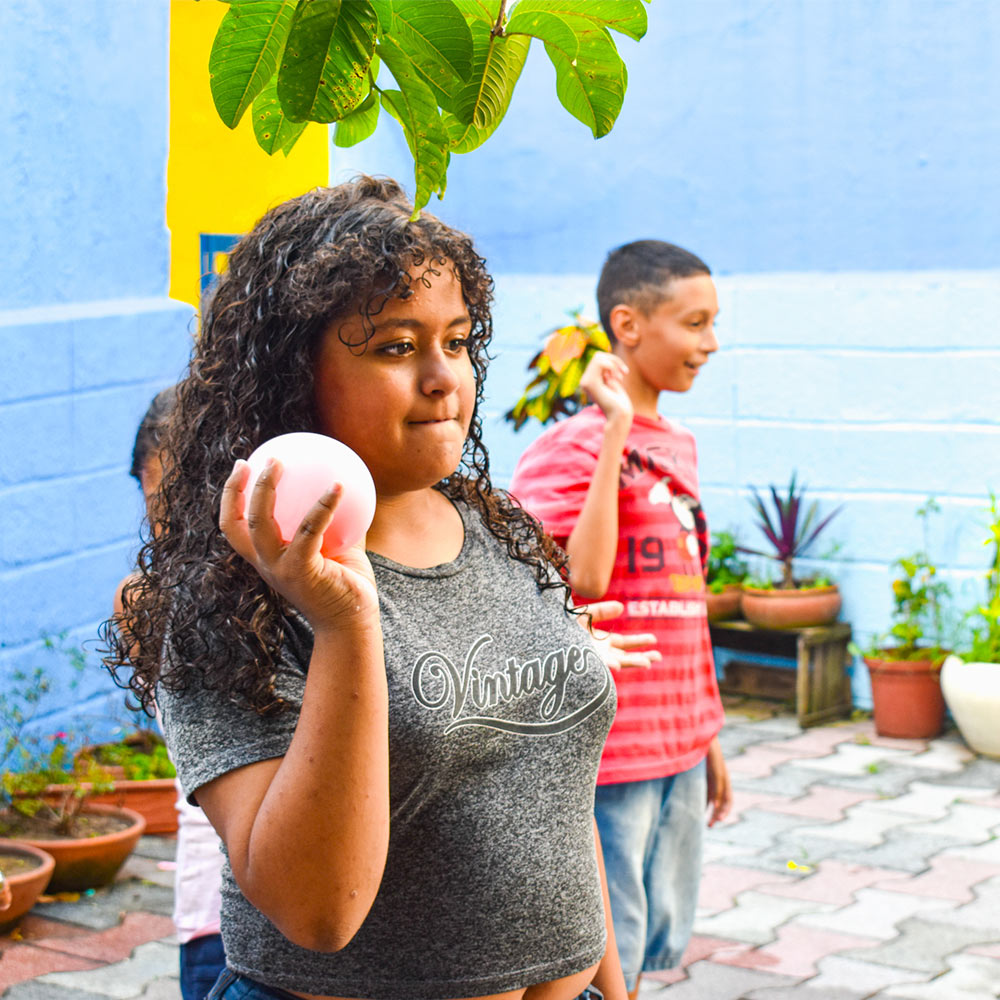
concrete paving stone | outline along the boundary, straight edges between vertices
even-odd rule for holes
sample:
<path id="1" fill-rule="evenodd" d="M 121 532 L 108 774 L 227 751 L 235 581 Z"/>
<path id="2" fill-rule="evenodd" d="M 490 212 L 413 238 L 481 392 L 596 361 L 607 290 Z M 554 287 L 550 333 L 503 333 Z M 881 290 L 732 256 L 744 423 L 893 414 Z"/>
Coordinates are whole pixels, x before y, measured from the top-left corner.
<path id="1" fill-rule="evenodd" d="M 917 767 L 944 773 L 958 773 L 976 756 L 963 745 L 942 742 L 938 742 L 922 753 L 913 754 L 909 762 L 911 766 Z"/>
<path id="2" fill-rule="evenodd" d="M 846 906 L 853 902 L 857 891 L 872 885 L 880 886 L 889 874 L 898 877 L 898 872 L 864 866 L 846 864 L 834 858 L 829 858 L 818 863 L 814 871 L 801 878 L 761 884 L 757 886 L 759 891 L 791 898 L 807 899 L 836 906 Z"/>
<path id="3" fill-rule="evenodd" d="M 798 734 L 778 742 L 773 740 L 763 745 L 793 750 L 798 754 L 805 757 L 824 756 L 834 752 L 835 748 L 842 743 L 856 742 L 860 731 L 858 726 L 830 727 L 819 726 L 804 730 Z"/>
<path id="4" fill-rule="evenodd" d="M 831 955 L 817 961 L 818 975 L 803 984 L 813 988 L 838 989 L 855 989 L 864 997 L 869 997 L 887 986 L 907 982 L 926 982 L 931 978 L 929 973 L 837 955 Z"/>
<path id="5" fill-rule="evenodd" d="M 716 840 L 707 838 L 703 845 L 703 864 L 713 863 L 717 861 L 728 861 L 733 854 L 733 845 L 727 842 L 721 840 L 717 841 Z M 709 835 L 712 831 L 708 831 Z M 756 852 L 748 852 L 752 854 Z"/>
<path id="6" fill-rule="evenodd" d="M 906 792 L 896 797 L 879 799 L 876 806 L 880 809 L 920 817 L 927 820 L 945 817 L 954 803 L 961 801 L 976 801 L 989 796 L 989 790 L 974 786 L 961 786 L 953 784 L 939 785 L 923 780 L 913 781 Z"/>
<path id="7" fill-rule="evenodd" d="M 946 957 L 966 950 L 971 946 L 991 943 L 995 938 L 995 932 L 957 926 L 919 916 L 915 916 L 899 924 L 897 937 L 871 948 L 857 949 L 849 952 L 844 956 L 868 962 L 896 966 L 937 976 L 947 970 Z"/>
<path id="8" fill-rule="evenodd" d="M 776 837 L 798 827 L 803 827 L 803 821 L 800 817 L 783 815 L 758 809 L 748 809 L 737 822 L 713 827 L 713 840 L 737 844 L 743 847 L 755 847 L 764 848 L 773 843 Z"/>
<path id="9" fill-rule="evenodd" d="M 722 965 L 709 961 L 699 961 L 688 967 L 688 979 L 650 995 L 669 996 L 669 1000 L 742 1000 L 753 990 L 768 986 L 789 986 L 794 984 L 794 979 L 787 977 L 755 970 Z"/>
<path id="10" fill-rule="evenodd" d="M 899 826 L 903 820 L 900 814 L 874 809 L 868 801 L 847 810 L 843 819 L 821 824 L 802 824 L 798 831 L 799 835 L 805 837 L 819 836 L 825 839 L 833 839 L 861 846 L 874 846 L 883 842 L 888 832 Z"/>
<path id="11" fill-rule="evenodd" d="M 81 990 L 63 987 L 34 980 L 27 980 L 10 987 L 3 995 L 3 1000 L 108 1000 L 104 995 L 88 993 Z"/>
<path id="12" fill-rule="evenodd" d="M 757 948 L 745 950 L 742 954 L 730 952 L 718 952 L 711 958 L 714 962 L 764 970 L 785 975 L 802 978 L 814 976 L 817 972 L 816 963 L 826 956 L 871 943 L 872 939 L 862 933 L 851 934 L 834 931 L 820 931 L 792 921 L 778 928 L 775 941 Z"/>
<path id="13" fill-rule="evenodd" d="M 152 883 L 172 890 L 175 882 L 175 869 L 164 870 L 158 866 L 165 864 L 173 864 L 173 862 L 158 860 L 154 858 L 144 857 L 133 854 L 126 860 L 115 881 L 125 881 L 133 879 Z"/>
<path id="14" fill-rule="evenodd" d="M 788 837 L 781 838 L 768 848 L 754 852 L 742 852 L 737 845 L 729 845 L 730 852 L 715 860 L 737 867 L 746 868 L 756 868 L 776 876 L 786 876 L 790 873 L 801 876 L 808 874 L 808 869 L 813 869 L 827 858 L 839 856 L 845 845 L 839 842 L 814 839 L 807 841 L 795 838 L 796 831 L 791 831 Z"/>
<path id="15" fill-rule="evenodd" d="M 881 1000 L 953 1000 L 993 1000 L 1000 995 L 1000 961 L 965 954 L 954 956 L 949 959 L 950 968 L 943 974 L 924 984 L 900 984 L 889 987 L 876 996 Z"/>
<path id="16" fill-rule="evenodd" d="M 899 924 L 918 913 L 928 915 L 928 919 L 943 921 L 948 920 L 956 905 L 950 901 L 868 888 L 856 891 L 854 902 L 832 912 L 804 914 L 797 918 L 796 922 L 807 927 L 816 927 L 840 933 L 852 933 L 874 939 L 888 940 L 897 936 Z"/>
<path id="17" fill-rule="evenodd" d="M 993 944 L 974 946 L 967 949 L 966 954 L 972 954 L 984 956 L 992 958 L 1000 959 L 1000 941 Z"/>
<path id="18" fill-rule="evenodd" d="M 897 873 L 873 884 L 875 888 L 915 895 L 921 895 L 953 900 L 960 903 L 971 902 L 975 899 L 972 887 L 987 879 L 1000 874 L 1000 865 L 986 865 L 955 857 L 938 856 L 930 859 L 930 870 L 914 877 L 901 876 Z"/>
<path id="19" fill-rule="evenodd" d="M 829 906 L 809 900 L 789 899 L 767 894 L 754 890 L 747 890 L 737 896 L 733 907 L 720 913 L 705 917 L 696 917 L 695 930 L 698 934 L 725 938 L 744 943 L 762 945 L 775 939 L 776 929 L 795 916 L 805 913 L 829 910 Z"/>
<path id="20" fill-rule="evenodd" d="M 1000 810 L 963 802 L 953 804 L 946 816 L 939 819 L 910 825 L 906 828 L 914 834 L 953 839 L 968 844 L 983 843 L 995 838 L 997 829 L 1000 828 Z"/>
<path id="21" fill-rule="evenodd" d="M 756 744 L 773 740 L 775 733 L 758 730 L 755 725 L 734 725 L 727 722 L 719 733 L 720 746 L 727 761 L 743 753 L 747 748 Z"/>
<path id="22" fill-rule="evenodd" d="M 148 983 L 159 978 L 169 977 L 176 972 L 178 961 L 178 948 L 158 941 L 154 941 L 137 947 L 129 959 L 89 971 L 52 973 L 42 977 L 44 982 L 124 1000 L 141 996 Z"/>
<path id="23" fill-rule="evenodd" d="M 865 995 L 855 990 L 818 988 L 810 986 L 808 981 L 791 987 L 763 988 L 746 994 L 744 1000 L 865 1000 Z"/>
<path id="24" fill-rule="evenodd" d="M 788 815 L 800 816 L 806 819 L 820 819 L 834 821 L 843 818 L 846 809 L 863 801 L 877 798 L 874 793 L 856 791 L 823 785 L 813 786 L 804 796 L 789 800 L 785 797 L 776 797 L 773 804 L 764 801 L 765 793 L 760 793 L 760 808 Z"/>
<path id="25" fill-rule="evenodd" d="M 927 773 L 908 766 L 908 761 L 904 759 L 895 761 L 873 762 L 872 769 L 861 774 L 825 774 L 823 781 L 833 786 L 858 791 L 872 792 L 881 800 L 890 800 L 906 793 L 914 781 L 927 778 Z"/>
<path id="26" fill-rule="evenodd" d="M 101 930 L 116 926 L 124 912 L 138 910 L 170 916 L 173 909 L 173 893 L 171 889 L 156 885 L 149 885 L 133 878 L 96 891 L 93 896 L 81 896 L 78 901 L 68 902 L 55 901 L 38 905 L 35 910 L 39 915 L 82 925 L 97 930 Z"/>
<path id="27" fill-rule="evenodd" d="M 972 786 L 988 788 L 995 793 L 1000 786 L 1000 760 L 983 757 L 976 757 L 967 764 L 958 775 L 941 775 L 937 777 L 928 777 L 927 780 L 938 783 L 948 783 L 951 779 L 957 784 L 963 786 Z"/>
<path id="28" fill-rule="evenodd" d="M 175 860 L 176 854 L 176 838 L 172 836 L 163 836 L 152 835 L 141 837 L 133 854 L 158 860 Z"/>
<path id="29" fill-rule="evenodd" d="M 23 917 L 17 928 L 20 941 L 27 943 L 34 943 L 41 939 L 55 940 L 83 936 L 92 933 L 89 929 L 78 925 L 56 920 L 51 920 L 38 915 L 40 907 L 36 907 Z"/>
<path id="30" fill-rule="evenodd" d="M 139 1000 L 180 1000 L 181 996 L 179 977 L 157 978 L 149 984 L 140 996 Z"/>
<path id="31" fill-rule="evenodd" d="M 765 734 L 769 739 L 774 740 L 797 736 L 803 732 L 794 715 L 790 714 L 778 714 L 768 718 L 743 724 L 757 733 Z"/>
<path id="32" fill-rule="evenodd" d="M 1000 877 L 994 876 L 973 887 L 974 901 L 957 907 L 950 919 L 953 924 L 971 928 L 979 927 L 993 931 L 992 941 L 1000 941 Z"/>
<path id="33" fill-rule="evenodd" d="M 851 743 L 841 743 L 836 747 L 835 752 L 827 756 L 808 760 L 808 769 L 831 774 L 851 776 L 860 776 L 871 773 L 871 767 L 880 767 L 891 760 L 907 759 L 911 757 L 904 750 Z"/>
<path id="34" fill-rule="evenodd" d="M 735 787 L 741 787 L 754 792 L 781 795 L 791 798 L 803 797 L 817 781 L 816 773 L 807 770 L 794 762 L 789 762 L 775 769 L 771 774 L 761 777 L 746 777 L 735 773 L 731 775 Z"/>
<path id="35" fill-rule="evenodd" d="M 779 765 L 789 761 L 799 759 L 800 755 L 792 751 L 787 751 L 770 745 L 756 744 L 747 748 L 745 752 L 739 756 L 730 759 L 727 763 L 730 773 L 745 778 L 764 777 L 770 774 Z"/>
<path id="36" fill-rule="evenodd" d="M 881 736 L 873 732 L 871 736 L 863 740 L 857 740 L 868 745 L 904 750 L 912 754 L 927 753 L 930 747 L 929 741 L 921 739 L 907 739 Z"/>
<path id="37" fill-rule="evenodd" d="M 888 832 L 882 843 L 872 847 L 853 847 L 845 844 L 839 856 L 844 862 L 873 867 L 891 869 L 918 874 L 930 869 L 931 859 L 955 844 L 953 840 L 908 834 L 902 827 Z M 976 848 L 963 848 L 970 851 Z"/>
<path id="38" fill-rule="evenodd" d="M 141 944 L 173 936 L 175 932 L 174 923 L 166 916 L 138 912 L 125 913 L 121 925 L 95 933 L 65 938 L 39 939 L 33 943 L 38 947 L 42 947 L 107 964 L 124 960 Z"/>
<path id="39" fill-rule="evenodd" d="M 995 865 L 1000 864 L 1000 837 L 996 837 L 986 842 L 973 845 L 966 844 L 960 845 L 952 844 L 941 851 L 944 856 L 962 858 L 986 865 Z"/>
<path id="40" fill-rule="evenodd" d="M 736 896 L 747 890 L 773 881 L 773 874 L 760 869 L 738 867 L 711 863 L 703 866 L 699 891 L 698 910 L 704 917 L 732 907 Z"/>
<path id="41" fill-rule="evenodd" d="M 68 970 L 86 970 L 98 968 L 98 963 L 81 957 L 23 944 L 14 944 L 10 946 L 5 946 L 0 954 L 0 994 L 8 987 L 26 980 L 33 979 L 46 973 Z"/>
<path id="42" fill-rule="evenodd" d="M 746 810 L 754 808 L 767 808 L 785 801 L 785 797 L 774 793 L 760 793 L 743 787 L 733 786 L 733 804 L 729 816 L 722 822 L 722 826 L 735 824 Z"/>

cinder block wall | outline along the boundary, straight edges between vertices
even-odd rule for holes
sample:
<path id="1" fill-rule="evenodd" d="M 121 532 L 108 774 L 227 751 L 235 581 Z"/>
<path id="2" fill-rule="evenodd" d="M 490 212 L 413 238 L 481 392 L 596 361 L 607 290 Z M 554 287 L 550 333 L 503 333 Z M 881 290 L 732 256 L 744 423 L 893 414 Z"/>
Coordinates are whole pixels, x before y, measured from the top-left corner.
<path id="1" fill-rule="evenodd" d="M 167 5 L 120 0 L 106 4 L 36 3 L 3 6 L 0 34 L 13 41 L 0 65 L 0 89 L 10 103 L 10 131 L 0 163 L 0 229 L 5 233 L 0 265 L 0 678 L 8 687 L 16 670 L 46 666 L 63 709 L 41 723 L 52 730 L 103 726 L 121 702 L 91 647 L 89 667 L 74 690 L 67 656 L 45 649 L 42 637 L 67 632 L 66 642 L 94 644 L 97 624 L 109 614 L 114 587 L 131 564 L 140 512 L 139 491 L 127 474 L 136 425 L 154 393 L 179 376 L 190 347 L 192 310 L 166 298 L 169 240 L 163 221 L 167 122 L 166 113 Z"/>

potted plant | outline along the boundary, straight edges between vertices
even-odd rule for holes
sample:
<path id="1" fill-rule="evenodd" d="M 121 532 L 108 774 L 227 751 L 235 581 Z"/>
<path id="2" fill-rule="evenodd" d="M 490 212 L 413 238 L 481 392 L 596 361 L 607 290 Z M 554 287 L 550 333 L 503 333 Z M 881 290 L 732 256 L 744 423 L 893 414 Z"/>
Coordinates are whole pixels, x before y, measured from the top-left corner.
<path id="1" fill-rule="evenodd" d="M 719 531 L 712 534 L 706 574 L 706 608 L 709 621 L 719 621 L 738 617 L 740 610 L 742 584 L 747 575 L 747 566 L 739 556 L 739 549 L 736 536 L 730 531 Z"/>
<path id="2" fill-rule="evenodd" d="M 15 927 L 23 915 L 29 911 L 48 886 L 54 867 L 54 860 L 48 853 L 31 845 L 14 840 L 0 839 L 0 872 L 11 894 L 11 901 L 7 909 L 0 909 L 0 934 L 6 934 Z"/>
<path id="3" fill-rule="evenodd" d="M 951 595 L 948 585 L 940 579 L 927 551 L 927 519 L 940 508 L 932 498 L 916 511 L 923 523 L 924 549 L 897 560 L 893 565 L 901 572 L 892 583 L 893 606 L 891 627 L 886 634 L 874 637 L 868 649 L 860 653 L 870 673 L 876 731 L 881 735 L 900 738 L 927 738 L 937 735 L 942 728 L 945 708 L 940 681 L 940 669 L 947 652 L 942 646 L 943 620 L 943 602 Z"/>
<path id="4" fill-rule="evenodd" d="M 825 625 L 835 620 L 842 604 L 838 587 L 824 576 L 797 578 L 794 574 L 794 561 L 805 554 L 841 508 L 837 508 L 820 520 L 817 501 L 806 507 L 804 503 L 805 487 L 798 485 L 793 471 L 786 496 L 782 498 L 774 486 L 770 487 L 771 510 L 756 489 L 750 488 L 753 495 L 750 501 L 758 516 L 757 525 L 772 547 L 772 551 L 763 551 L 740 546 L 741 551 L 770 558 L 780 563 L 782 568 L 780 581 L 746 579 L 743 585 L 741 607 L 745 619 L 760 628 L 787 628 Z"/>
<path id="5" fill-rule="evenodd" d="M 48 888 L 53 891 L 74 891 L 97 887 L 111 881 L 145 829 L 145 819 L 134 811 L 87 802 L 92 793 L 113 791 L 114 784 L 109 774 L 93 761 L 79 768 L 74 763 L 74 740 L 67 731 L 41 735 L 30 724 L 41 712 L 51 685 L 43 669 L 37 668 L 33 672 L 15 671 L 0 698 L 0 730 L 5 734 L 0 754 L 0 837 L 17 840 L 45 850 L 56 862 Z"/>
<path id="6" fill-rule="evenodd" d="M 76 754 L 75 767 L 84 769 L 92 761 L 112 777 L 115 787 L 91 795 L 90 802 L 129 808 L 145 817 L 147 834 L 176 833 L 178 825 L 176 771 L 168 756 L 165 744 L 160 734 L 148 728 L 135 726 L 118 740 L 85 747 Z"/>
<path id="7" fill-rule="evenodd" d="M 598 323 L 583 318 L 579 311 L 570 311 L 573 322 L 549 332 L 542 349 L 529 361 L 528 370 L 536 372 L 521 397 L 505 415 L 505 419 L 513 423 L 515 431 L 519 430 L 530 417 L 543 424 L 571 415 L 579 410 L 584 401 L 578 385 L 594 352 L 611 350 L 607 335 Z"/>
<path id="8" fill-rule="evenodd" d="M 949 656 L 942 667 L 941 680 L 944 698 L 961 735 L 971 749 L 987 756 L 1000 757 L 1000 511 L 996 495 L 991 493 L 989 511 L 991 520 L 985 544 L 992 547 L 992 560 L 985 575 L 986 589 L 984 600 L 976 605 L 965 619 L 972 632 L 968 648 L 959 654 Z"/>

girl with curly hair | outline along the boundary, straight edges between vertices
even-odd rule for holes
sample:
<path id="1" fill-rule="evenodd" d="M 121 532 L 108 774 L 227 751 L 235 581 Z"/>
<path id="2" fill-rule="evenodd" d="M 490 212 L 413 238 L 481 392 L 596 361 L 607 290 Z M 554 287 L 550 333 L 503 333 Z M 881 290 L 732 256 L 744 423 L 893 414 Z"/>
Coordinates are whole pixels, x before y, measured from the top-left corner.
<path id="1" fill-rule="evenodd" d="M 168 745 L 188 797 L 204 809 L 224 844 L 222 929 L 228 966 L 209 995 L 213 998 L 326 997 L 380 1000 L 571 1000 L 595 985 L 610 997 L 624 997 L 592 818 L 596 769 L 615 706 L 613 682 L 598 647 L 572 612 L 562 576 L 565 558 L 532 518 L 491 485 L 480 414 L 491 324 L 492 282 L 470 240 L 427 214 L 411 220 L 411 207 L 394 181 L 366 178 L 310 193 L 272 209 L 236 247 L 212 299 L 166 429 L 164 474 L 136 574 L 123 593 L 123 613 L 108 623 L 109 666 L 147 709 L 159 704 Z M 335 482 L 285 544 L 271 515 L 282 465 L 272 461 L 249 496 L 247 454 L 274 435 L 305 430 L 328 434 L 355 449 L 373 473 L 378 505 L 364 545 L 325 559 L 319 546 L 342 492 Z M 648 663 L 634 636 L 610 653 L 618 665 Z"/>

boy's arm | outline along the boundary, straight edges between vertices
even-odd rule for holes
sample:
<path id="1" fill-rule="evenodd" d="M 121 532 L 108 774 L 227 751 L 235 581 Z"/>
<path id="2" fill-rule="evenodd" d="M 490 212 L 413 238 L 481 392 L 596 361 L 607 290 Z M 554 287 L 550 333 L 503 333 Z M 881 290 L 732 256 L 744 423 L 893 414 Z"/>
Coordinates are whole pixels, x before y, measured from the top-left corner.
<path id="1" fill-rule="evenodd" d="M 599 599 L 607 592 L 613 571 L 618 544 L 618 497 L 621 456 L 633 419 L 633 405 L 624 387 L 623 376 L 627 371 L 624 362 L 613 354 L 600 352 L 591 359 L 579 385 L 601 409 L 606 419 L 604 434 L 597 461 L 579 517 L 567 541 L 570 584 L 576 593 L 587 599 Z"/>
<path id="2" fill-rule="evenodd" d="M 732 806 L 733 796 L 731 781 L 718 736 L 716 736 L 709 745 L 706 761 L 707 771 L 708 801 L 709 812 L 708 823 L 710 827 L 727 817 Z"/>

